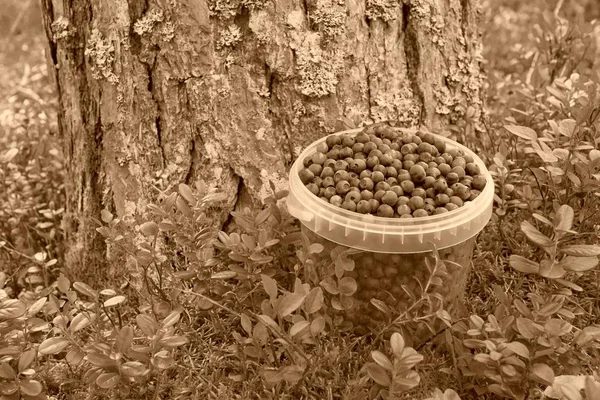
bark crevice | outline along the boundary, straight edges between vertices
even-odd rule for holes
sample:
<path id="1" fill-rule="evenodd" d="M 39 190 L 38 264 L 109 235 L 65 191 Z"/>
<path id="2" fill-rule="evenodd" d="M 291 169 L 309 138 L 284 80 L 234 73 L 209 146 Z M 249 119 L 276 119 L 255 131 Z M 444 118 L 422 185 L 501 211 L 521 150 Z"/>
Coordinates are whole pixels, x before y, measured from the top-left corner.
<path id="1" fill-rule="evenodd" d="M 414 96 L 418 99 L 420 108 L 420 122 L 423 123 L 427 118 L 427 112 L 426 110 L 423 91 L 419 83 L 419 75 L 421 68 L 421 64 L 419 46 L 419 38 L 416 30 L 413 26 L 411 19 L 411 5 L 403 2 L 402 7 L 402 30 L 404 34 L 404 47 L 407 75 Z"/>

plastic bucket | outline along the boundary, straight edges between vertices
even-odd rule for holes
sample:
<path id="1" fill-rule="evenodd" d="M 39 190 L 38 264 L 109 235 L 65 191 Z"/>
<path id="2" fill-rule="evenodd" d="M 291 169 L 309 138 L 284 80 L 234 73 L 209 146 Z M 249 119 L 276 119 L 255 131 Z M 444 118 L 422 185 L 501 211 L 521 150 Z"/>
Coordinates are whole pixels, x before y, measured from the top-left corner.
<path id="1" fill-rule="evenodd" d="M 330 254 L 337 247 L 361 250 L 349 252 L 356 267 L 351 271 L 345 271 L 344 275 L 354 278 L 357 284 L 356 292 L 338 308 L 338 314 L 351 322 L 360 331 L 364 331 L 383 317 L 373 306 L 370 300 L 374 297 L 400 313 L 404 312 L 419 295 L 420 287 L 428 277 L 428 269 L 424 259 L 431 255 L 434 245 L 441 259 L 447 261 L 448 281 L 433 289 L 443 296 L 446 309 L 452 313 L 462 301 L 471 263 L 474 244 L 477 236 L 491 218 L 494 192 L 494 182 L 483 161 L 471 150 L 449 139 L 433 135 L 446 143 L 447 148 L 456 148 L 473 157 L 474 161 L 486 177 L 486 186 L 478 197 L 463 206 L 447 213 L 412 219 L 378 217 L 370 214 L 360 214 L 337 207 L 312 194 L 301 181 L 298 174 L 303 167 L 303 160 L 316 152 L 316 148 L 326 137 L 314 142 L 303 151 L 291 168 L 289 179 L 289 195 L 287 203 L 290 214 L 300 220 L 303 232 L 311 243 L 320 243 L 326 248 L 316 258 L 317 265 L 331 263 Z M 360 128 L 333 134 L 356 135 L 364 129 Z M 320 279 L 331 278 L 330 272 L 319 268 Z M 340 276 L 332 276 L 333 280 L 339 282 Z M 413 291 L 414 298 L 406 290 Z"/>

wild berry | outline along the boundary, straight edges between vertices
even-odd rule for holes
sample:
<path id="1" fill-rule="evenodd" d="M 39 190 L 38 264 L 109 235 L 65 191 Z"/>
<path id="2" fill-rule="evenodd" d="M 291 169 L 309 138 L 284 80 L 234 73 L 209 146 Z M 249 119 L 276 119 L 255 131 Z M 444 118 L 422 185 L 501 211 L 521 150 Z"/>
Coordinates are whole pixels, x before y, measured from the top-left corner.
<path id="1" fill-rule="evenodd" d="M 340 196 L 344 195 L 350 191 L 350 185 L 348 181 L 344 180 L 337 182 L 336 187 L 336 191 Z"/>
<path id="2" fill-rule="evenodd" d="M 356 203 L 355 203 L 352 201 L 344 201 L 341 207 L 347 210 L 352 211 L 356 211 Z"/>
<path id="3" fill-rule="evenodd" d="M 429 214 L 425 209 L 418 209 L 413 212 L 413 217 L 418 218 L 422 217 L 426 217 L 430 215 Z"/>
<path id="4" fill-rule="evenodd" d="M 343 200 L 341 196 L 337 195 L 332 195 L 329 200 L 330 204 L 335 205 L 333 206 L 341 207 Z"/>
<path id="5" fill-rule="evenodd" d="M 370 202 L 366 200 L 360 200 L 357 205 L 356 210 L 358 212 L 362 214 L 367 214 L 371 213 L 372 210 Z"/>
<path id="6" fill-rule="evenodd" d="M 397 203 L 398 199 L 398 195 L 393 191 L 390 190 L 386 191 L 381 200 L 381 202 L 390 206 L 394 206 Z"/>
<path id="7" fill-rule="evenodd" d="M 309 183 L 313 181 L 315 174 L 314 176 L 313 172 L 306 168 L 301 170 L 300 169 L 299 174 L 300 180 L 305 184 Z"/>
<path id="8" fill-rule="evenodd" d="M 381 204 L 377 210 L 377 216 L 391 218 L 394 214 L 394 210 L 390 205 L 386 204 Z"/>

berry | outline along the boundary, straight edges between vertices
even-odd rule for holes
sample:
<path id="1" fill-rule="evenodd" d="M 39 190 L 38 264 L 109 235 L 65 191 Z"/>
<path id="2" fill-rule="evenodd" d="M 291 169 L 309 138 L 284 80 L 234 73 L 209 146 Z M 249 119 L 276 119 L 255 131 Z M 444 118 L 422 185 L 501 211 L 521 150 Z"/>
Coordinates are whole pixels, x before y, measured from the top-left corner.
<path id="1" fill-rule="evenodd" d="M 385 193 L 381 200 L 381 202 L 390 206 L 394 206 L 397 203 L 398 199 L 398 195 L 393 191 L 389 190 L 385 192 Z"/>
<path id="2" fill-rule="evenodd" d="M 342 144 L 344 147 L 348 147 L 350 148 L 354 145 L 355 141 L 354 137 L 343 135 L 342 140 Z"/>
<path id="3" fill-rule="evenodd" d="M 414 184 L 413 182 L 409 180 L 405 180 L 400 183 L 401 188 L 402 188 L 405 193 L 412 193 L 412 192 L 414 189 Z"/>
<path id="4" fill-rule="evenodd" d="M 427 189 L 432 188 L 433 188 L 434 183 L 436 182 L 436 178 L 432 176 L 426 176 L 423 182 L 423 188 Z"/>
<path id="5" fill-rule="evenodd" d="M 324 168 L 328 167 L 334 170 L 335 173 L 335 169 L 334 168 L 336 160 L 329 158 L 328 158 L 323 165 Z"/>
<path id="6" fill-rule="evenodd" d="M 444 153 L 446 150 L 446 143 L 443 141 L 438 139 L 434 141 L 434 145 L 440 153 Z"/>
<path id="7" fill-rule="evenodd" d="M 435 197 L 435 202 L 438 207 L 442 207 L 446 205 L 450 200 L 449 196 L 443 193 L 439 194 Z"/>
<path id="8" fill-rule="evenodd" d="M 370 191 L 373 190 L 374 186 L 374 183 L 372 179 L 370 178 L 363 178 L 360 180 L 359 187 L 362 190 L 366 190 Z"/>
<path id="9" fill-rule="evenodd" d="M 365 161 L 360 159 L 353 159 L 353 161 L 349 163 L 349 167 L 351 171 L 359 175 L 362 171 L 366 169 L 367 165 Z"/>
<path id="10" fill-rule="evenodd" d="M 483 190 L 486 184 L 486 180 L 485 176 L 481 175 L 478 175 L 473 178 L 473 180 L 472 185 L 473 189 L 481 191 L 482 190 Z"/>
<path id="11" fill-rule="evenodd" d="M 369 168 L 374 169 L 372 168 L 379 164 L 379 158 L 376 156 L 369 156 L 367 159 L 366 163 Z"/>
<path id="12" fill-rule="evenodd" d="M 444 207 L 437 207 L 434 212 L 434 214 L 440 214 L 449 212 L 450 211 L 446 208 Z"/>
<path id="13" fill-rule="evenodd" d="M 345 201 L 351 201 L 355 203 L 359 203 L 357 202 L 361 201 L 361 196 L 360 192 L 355 191 L 351 191 L 347 193 L 345 197 Z"/>
<path id="14" fill-rule="evenodd" d="M 377 200 L 373 198 L 374 199 L 368 200 L 371 206 L 371 213 L 375 213 L 378 208 L 379 208 L 380 204 L 381 203 Z"/>
<path id="15" fill-rule="evenodd" d="M 471 194 L 469 200 L 469 201 L 473 201 L 474 200 L 479 196 L 481 192 L 478 190 L 471 190 Z"/>
<path id="16" fill-rule="evenodd" d="M 388 177 L 392 177 L 396 178 L 398 177 L 398 173 L 396 169 L 397 168 L 391 167 L 393 166 L 388 166 L 386 169 L 385 173 Z"/>
<path id="17" fill-rule="evenodd" d="M 328 187 L 335 186 L 336 182 L 335 182 L 333 177 L 325 177 L 327 178 L 323 178 L 322 185 L 322 187 Z"/>
<path id="18" fill-rule="evenodd" d="M 314 178 L 314 176 L 313 172 L 306 168 L 299 171 L 299 177 L 301 181 L 305 184 L 312 182 Z"/>
<path id="19" fill-rule="evenodd" d="M 436 192 L 434 188 L 433 187 L 429 187 L 431 188 L 426 189 L 426 192 L 427 198 L 433 199 L 436 195 Z"/>
<path id="20" fill-rule="evenodd" d="M 386 171 L 387 171 L 386 167 L 380 164 L 373 167 L 373 172 L 379 171 L 385 175 Z"/>
<path id="21" fill-rule="evenodd" d="M 372 174 L 372 171 L 367 169 L 363 171 L 362 171 L 359 176 L 360 179 L 369 178 L 371 178 Z"/>
<path id="22" fill-rule="evenodd" d="M 370 152 L 377 149 L 377 145 L 376 144 L 372 142 L 367 142 L 369 143 L 365 143 L 363 149 L 363 153 L 368 154 L 370 154 Z"/>
<path id="23" fill-rule="evenodd" d="M 452 161 L 453 161 L 453 157 L 448 153 L 442 153 L 441 157 L 442 157 L 447 164 L 451 165 Z"/>
<path id="24" fill-rule="evenodd" d="M 343 170 L 344 171 L 348 171 L 349 167 L 348 163 L 344 160 L 338 160 L 335 162 L 334 169 L 335 171 L 339 171 Z"/>
<path id="25" fill-rule="evenodd" d="M 321 178 L 332 177 L 334 176 L 335 172 L 333 168 L 329 167 L 326 167 L 322 169 L 320 176 Z"/>
<path id="26" fill-rule="evenodd" d="M 452 172 L 457 174 L 459 179 L 463 179 L 466 175 L 465 170 L 463 167 L 459 166 L 456 166 L 452 168 L 451 172 Z"/>
<path id="27" fill-rule="evenodd" d="M 402 204 L 397 207 L 397 211 L 398 215 L 402 216 L 406 214 L 411 214 L 412 212 L 411 208 L 406 204 Z"/>
<path id="28" fill-rule="evenodd" d="M 355 203 L 352 201 L 344 201 L 341 206 L 343 208 L 350 211 L 356 211 L 356 203 Z"/>
<path id="29" fill-rule="evenodd" d="M 343 200 L 341 196 L 337 195 L 333 195 L 329 200 L 330 203 L 335 206 L 340 207 L 342 206 Z"/>
<path id="30" fill-rule="evenodd" d="M 325 142 L 329 148 L 333 148 L 333 146 L 342 144 L 341 143 L 341 140 L 339 136 L 337 135 L 331 135 L 326 138 Z"/>
<path id="31" fill-rule="evenodd" d="M 392 207 L 390 205 L 386 204 L 381 204 L 377 210 L 377 216 L 390 218 L 394 216 L 394 211 Z"/>
<path id="32" fill-rule="evenodd" d="M 370 202 L 366 200 L 360 200 L 357 205 L 356 210 L 359 213 L 363 214 L 367 214 L 371 213 L 372 210 Z"/>
<path id="33" fill-rule="evenodd" d="M 336 195 L 336 191 L 334 187 L 330 186 L 330 187 L 325 188 L 324 195 L 327 199 L 329 199 L 333 196 Z"/>
<path id="34" fill-rule="evenodd" d="M 410 168 L 410 174 L 413 181 L 413 182 L 417 183 L 421 182 L 425 179 L 426 175 L 425 169 L 420 165 L 415 165 Z"/>
<path id="35" fill-rule="evenodd" d="M 443 178 L 438 178 L 434 184 L 433 187 L 437 192 L 441 193 L 445 192 L 448 188 L 448 186 L 447 181 Z"/>
<path id="36" fill-rule="evenodd" d="M 411 179 L 410 173 L 406 170 L 402 169 L 398 172 L 398 174 L 397 178 L 399 182 L 408 181 L 412 180 Z"/>
<path id="37" fill-rule="evenodd" d="M 429 213 L 424 209 L 418 209 L 413 212 L 413 217 L 417 218 L 421 217 L 425 217 L 429 216 Z"/>
<path id="38" fill-rule="evenodd" d="M 333 177 L 336 184 L 340 182 L 341 181 L 348 181 L 350 178 L 350 176 L 348 172 L 344 170 L 337 170 L 339 171 L 335 172 L 334 177 Z"/>
<path id="39" fill-rule="evenodd" d="M 459 207 L 462 207 L 463 205 L 463 201 L 460 197 L 456 196 L 451 196 L 450 199 L 450 203 L 454 204 Z"/>
<path id="40" fill-rule="evenodd" d="M 400 186 L 396 185 L 395 186 L 391 186 L 390 190 L 394 192 L 399 197 L 403 196 L 404 194 L 404 192 Z"/>
<path id="41" fill-rule="evenodd" d="M 452 203 L 449 203 L 445 205 L 445 207 L 448 211 L 452 211 L 459 208 L 456 204 Z"/>
<path id="42" fill-rule="evenodd" d="M 385 180 L 385 177 L 383 173 L 379 171 L 375 171 L 374 173 L 373 171 L 372 178 L 373 182 L 377 183 Z"/>
<path id="43" fill-rule="evenodd" d="M 417 187 L 412 191 L 411 196 L 416 196 L 420 197 L 424 199 L 427 197 L 426 192 L 423 188 L 419 187 Z"/>
<path id="44" fill-rule="evenodd" d="M 403 169 L 410 170 L 411 167 L 415 165 L 415 162 L 411 161 L 404 161 L 403 164 Z"/>
<path id="45" fill-rule="evenodd" d="M 355 138 L 356 142 L 359 143 L 364 144 L 370 141 L 368 134 L 361 132 Z"/>
<path id="46" fill-rule="evenodd" d="M 381 202 L 384 195 L 385 195 L 386 191 L 382 190 L 375 192 L 374 197 L 374 199 L 380 202 Z"/>
<path id="47" fill-rule="evenodd" d="M 314 183 L 310 183 L 306 185 L 307 189 L 316 196 L 319 195 L 320 191 L 319 187 Z"/>
<path id="48" fill-rule="evenodd" d="M 350 191 L 350 185 L 348 181 L 344 180 L 337 182 L 336 186 L 335 190 L 336 189 L 337 194 L 342 195 L 344 195 Z"/>
<path id="49" fill-rule="evenodd" d="M 415 210 L 424 208 L 425 203 L 423 198 L 418 196 L 414 196 L 416 197 L 411 197 L 409 202 L 408 204 L 410 208 L 414 211 Z"/>
<path id="50" fill-rule="evenodd" d="M 328 158 L 325 154 L 317 152 L 318 153 L 313 154 L 312 158 L 312 162 L 315 164 L 323 165 Z"/>
<path id="51" fill-rule="evenodd" d="M 413 218 L 412 214 L 404 214 L 399 217 L 401 218 Z"/>
<path id="52" fill-rule="evenodd" d="M 390 166 L 393 160 L 393 158 L 388 154 L 383 154 L 380 158 L 379 156 L 380 163 L 385 166 Z"/>
<path id="53" fill-rule="evenodd" d="M 367 201 L 373 199 L 374 195 L 372 191 L 366 190 L 362 190 L 361 193 L 361 199 Z"/>
<path id="54" fill-rule="evenodd" d="M 391 186 L 388 182 L 384 181 L 380 182 L 379 182 L 376 184 L 374 189 L 376 192 L 382 190 L 387 191 L 389 190 Z"/>
<path id="55" fill-rule="evenodd" d="M 468 175 L 474 176 L 479 175 L 480 171 L 479 166 L 478 166 L 474 163 L 467 163 L 465 167 L 465 170 Z"/>
<path id="56" fill-rule="evenodd" d="M 451 172 L 447 174 L 446 177 L 447 182 L 451 185 L 458 182 L 459 181 L 459 177 L 457 173 L 453 172 Z"/>
<path id="57" fill-rule="evenodd" d="M 362 152 L 364 148 L 364 144 L 362 143 L 356 142 L 352 147 L 353 154 L 354 153 L 358 153 Z"/>
<path id="58" fill-rule="evenodd" d="M 352 158 L 354 154 L 354 153 L 351 147 L 345 147 L 341 149 L 340 153 L 340 157 L 345 159 L 348 158 Z"/>

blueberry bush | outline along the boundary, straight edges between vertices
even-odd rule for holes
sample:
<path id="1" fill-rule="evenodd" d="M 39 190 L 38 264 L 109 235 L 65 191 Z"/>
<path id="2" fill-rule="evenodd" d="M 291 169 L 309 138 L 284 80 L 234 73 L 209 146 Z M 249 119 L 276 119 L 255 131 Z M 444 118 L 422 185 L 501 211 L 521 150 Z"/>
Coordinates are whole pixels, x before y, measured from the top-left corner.
<path id="1" fill-rule="evenodd" d="M 435 250 L 423 263 L 429 273 L 417 277 L 414 287 L 421 287 L 411 305 L 401 310 L 388 307 L 383 300 L 371 298 L 372 312 L 378 315 L 365 332 L 350 331 L 340 313 L 357 290 L 357 281 L 340 277 L 355 270 L 353 250 L 313 242 L 285 209 L 286 192 L 273 190 L 260 208 L 235 210 L 225 232 L 210 225 L 211 208 L 225 200 L 223 194 L 200 181 L 178 187 L 156 204 L 149 204 L 143 223 L 134 226 L 105 210 L 96 218 L 97 232 L 138 273 L 120 287 L 108 287 L 102 282 L 70 280 L 61 249 L 65 197 L 62 181 L 61 147 L 56 136 L 54 94 L 46 72 L 39 31 L 21 31 L 19 23 L 8 27 L 0 70 L 5 78 L 0 84 L 0 399 L 236 399 L 264 398 L 359 399 L 600 399 L 600 318 L 598 260 L 600 253 L 600 74 L 600 25 L 594 20 L 600 12 L 595 2 L 519 2 L 507 1 L 484 3 L 485 68 L 487 73 L 486 113 L 481 124 L 466 118 L 449 127 L 447 134 L 480 154 L 495 180 L 494 216 L 476 242 L 463 317 L 445 311 L 442 302 L 427 290 L 448 276 L 446 263 Z M 29 19 L 25 6 L 12 5 L 7 9 L 22 21 Z M 431 332 L 426 340 L 415 340 L 424 329 Z"/>

